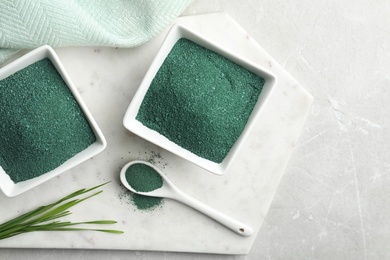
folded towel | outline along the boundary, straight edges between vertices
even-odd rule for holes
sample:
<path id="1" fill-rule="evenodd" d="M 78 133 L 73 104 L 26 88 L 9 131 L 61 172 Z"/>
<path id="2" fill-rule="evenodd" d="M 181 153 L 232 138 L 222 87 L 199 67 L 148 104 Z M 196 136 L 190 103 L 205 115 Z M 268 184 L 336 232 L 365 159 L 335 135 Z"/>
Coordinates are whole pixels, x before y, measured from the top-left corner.
<path id="1" fill-rule="evenodd" d="M 28 49 L 47 44 L 53 47 L 70 46 L 99 46 L 122 47 L 134 47 L 142 44 L 154 37 L 180 14 L 192 0 L 1 0 L 0 5 L 0 63 L 9 57 L 20 49 Z"/>

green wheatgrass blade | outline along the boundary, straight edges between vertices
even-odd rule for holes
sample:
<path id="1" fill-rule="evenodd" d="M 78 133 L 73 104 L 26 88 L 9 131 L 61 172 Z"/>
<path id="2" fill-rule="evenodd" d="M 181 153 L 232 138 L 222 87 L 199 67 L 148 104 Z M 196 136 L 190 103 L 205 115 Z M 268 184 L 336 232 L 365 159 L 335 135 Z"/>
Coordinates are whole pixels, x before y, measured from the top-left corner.
<path id="1" fill-rule="evenodd" d="M 50 206 L 45 207 L 31 215 L 30 216 L 29 218 L 24 217 L 22 221 L 15 222 L 14 224 L 9 227 L 4 229 L 3 233 L 7 234 L 8 233 L 17 231 L 29 226 L 40 223 L 50 220 L 58 218 L 68 209 L 81 202 L 87 199 L 100 193 L 101 193 L 101 191 L 85 198 L 81 200 L 73 200 L 57 207 L 51 210 L 50 209 L 53 208 L 51 203 Z M 36 218 L 32 218 L 39 215 L 35 213 L 43 214 Z M 32 219 L 31 220 L 27 222 L 23 222 L 23 221 L 28 219 Z M 43 213 L 43 212 L 49 210 L 50 210 L 44 214 Z M 73 197 L 75 197 L 74 196 L 67 198 L 69 199 Z M 15 225 L 16 222 L 19 225 Z M 3 229 L 0 229 L 0 233 L 1 231 Z M 28 214 L 27 212 L 27 216 L 29 216 Z"/>
<path id="2" fill-rule="evenodd" d="M 75 230 L 84 231 L 98 231 L 110 233 L 120 234 L 124 233 L 123 231 L 106 229 L 101 229 L 79 228 L 70 228 L 70 226 L 80 225 L 87 224 L 114 224 L 118 223 L 116 221 L 108 220 L 102 220 L 98 221 L 80 222 L 75 223 L 67 222 L 59 222 L 42 225 L 40 225 L 30 226 L 25 229 L 25 232 L 42 231 L 77 231 Z"/>
<path id="3" fill-rule="evenodd" d="M 97 195 L 101 193 L 103 191 L 99 191 L 83 199 L 78 199 L 70 201 L 51 210 L 40 217 L 40 222 L 48 221 L 47 220 L 48 218 L 52 218 L 51 217 L 61 213 L 78 204 L 87 199 Z"/>
<path id="4" fill-rule="evenodd" d="M 107 182 L 106 182 L 102 184 L 95 186 L 89 189 L 87 189 L 82 193 L 87 193 L 88 192 L 99 188 L 111 182 L 109 181 Z"/>
<path id="5" fill-rule="evenodd" d="M 16 218 L 6 222 L 0 225 L 0 233 L 4 230 L 5 230 L 18 224 L 23 222 L 28 219 L 30 219 L 40 214 L 48 209 L 47 206 L 41 206 L 34 210 L 24 214 Z"/>
<path id="6" fill-rule="evenodd" d="M 8 224 L 9 225 L 11 226 L 17 224 L 15 223 L 20 223 L 24 221 L 40 214 L 56 206 L 65 201 L 70 199 L 88 192 L 98 188 L 110 182 L 107 182 L 100 185 L 98 185 L 87 190 L 88 189 L 81 189 L 70 194 L 62 198 L 56 202 L 48 205 L 39 207 L 36 209 L 26 213 L 16 218 L 6 222 L 2 224 L 0 224 L 0 231 L 7 228 Z"/>
<path id="7" fill-rule="evenodd" d="M 82 230 L 97 231 L 116 234 L 122 234 L 123 231 L 107 229 L 83 228 L 69 228 L 72 226 L 86 224 L 93 224 L 104 225 L 115 224 L 118 222 L 111 220 L 100 220 L 81 222 L 58 221 L 57 219 L 70 215 L 71 213 L 68 209 L 78 204 L 103 192 L 102 190 L 96 192 L 83 198 L 75 198 L 79 196 L 92 191 L 107 184 L 108 182 L 95 186 L 89 189 L 81 189 L 66 196 L 54 203 L 45 206 L 41 206 L 36 209 L 1 224 L 0 225 L 0 240 L 21 234 L 36 231 L 80 231 Z"/>
<path id="8" fill-rule="evenodd" d="M 109 183 L 110 181 L 104 183 L 93 187 L 89 189 L 86 189 L 84 188 L 74 192 L 68 195 L 54 203 L 49 205 L 56 205 L 70 199 L 83 194 L 101 187 Z"/>
<path id="9" fill-rule="evenodd" d="M 67 216 L 73 214 L 69 211 L 64 211 L 66 212 L 60 212 L 62 213 L 58 214 L 46 219 L 46 221 L 48 221 L 56 219 Z"/>
<path id="10" fill-rule="evenodd" d="M 83 222 L 73 223 L 74 225 L 83 224 L 116 224 L 117 222 L 118 221 L 110 220 L 95 220 L 97 221 L 93 221 Z"/>
<path id="11" fill-rule="evenodd" d="M 68 230 L 66 231 L 75 230 L 82 230 L 99 231 L 103 231 L 103 229 L 78 228 L 69 228 L 69 226 L 94 224 L 115 224 L 118 222 L 111 220 L 96 220 L 98 221 L 78 222 L 74 223 L 70 222 L 53 222 L 49 224 L 31 226 L 25 229 L 29 232 L 36 231 L 63 231 Z M 111 233 L 122 234 L 123 232 L 124 231 L 112 230 L 108 230 L 104 229 L 106 233 L 107 232 Z"/>
<path id="12" fill-rule="evenodd" d="M 25 231 L 27 232 L 42 231 L 95 231 L 108 233 L 115 234 L 122 234 L 125 232 L 117 230 L 101 229 L 95 229 L 77 228 L 41 228 L 38 230 L 34 229 Z"/>

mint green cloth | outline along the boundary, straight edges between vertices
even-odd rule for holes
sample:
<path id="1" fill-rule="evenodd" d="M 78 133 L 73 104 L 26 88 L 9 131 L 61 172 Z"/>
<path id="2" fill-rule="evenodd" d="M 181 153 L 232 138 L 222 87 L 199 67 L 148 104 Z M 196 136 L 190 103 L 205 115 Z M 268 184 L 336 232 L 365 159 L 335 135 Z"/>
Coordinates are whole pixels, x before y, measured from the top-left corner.
<path id="1" fill-rule="evenodd" d="M 0 0 L 0 63 L 21 49 L 30 49 L 46 44 L 56 47 L 67 46 L 99 46 L 122 47 L 133 47 L 141 45 L 155 36 L 175 19 L 192 0 L 71 0 Z"/>

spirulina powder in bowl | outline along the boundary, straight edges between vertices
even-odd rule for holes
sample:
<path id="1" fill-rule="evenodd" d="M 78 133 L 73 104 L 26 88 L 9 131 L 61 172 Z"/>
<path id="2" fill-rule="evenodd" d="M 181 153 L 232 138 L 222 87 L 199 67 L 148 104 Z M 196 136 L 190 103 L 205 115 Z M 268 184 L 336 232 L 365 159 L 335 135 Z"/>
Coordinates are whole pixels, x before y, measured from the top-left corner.
<path id="1" fill-rule="evenodd" d="M 138 112 L 136 119 L 146 126 L 160 133 L 173 142 L 199 156 L 217 163 L 222 162 L 242 132 L 257 101 L 265 82 L 263 78 L 242 67 L 228 59 L 189 40 L 181 38 L 174 46 L 168 55 L 151 83 Z"/>
<path id="2" fill-rule="evenodd" d="M 96 138 L 88 122 L 71 92 L 50 60 L 46 58 L 31 65 L 0 81 L 0 165 L 15 183 L 27 180 L 41 175 L 54 169 L 95 142 Z"/>

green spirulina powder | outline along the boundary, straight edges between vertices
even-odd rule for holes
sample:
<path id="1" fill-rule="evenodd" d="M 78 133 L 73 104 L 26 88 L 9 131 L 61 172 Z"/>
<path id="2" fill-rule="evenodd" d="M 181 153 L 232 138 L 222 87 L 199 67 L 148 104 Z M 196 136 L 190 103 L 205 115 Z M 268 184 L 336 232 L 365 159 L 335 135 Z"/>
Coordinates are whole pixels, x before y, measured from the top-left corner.
<path id="1" fill-rule="evenodd" d="M 144 125 L 158 132 L 180 146 L 203 158 L 219 163 L 224 159 L 242 132 L 256 103 L 265 83 L 264 79 L 224 57 L 193 42 L 186 39 L 180 39 L 175 45 L 164 61 L 152 82 L 147 92 L 136 117 Z"/>
<path id="2" fill-rule="evenodd" d="M 126 179 L 129 184 L 133 188 L 137 191 L 143 192 L 147 192 L 152 191 L 159 188 L 163 186 L 163 180 L 161 176 L 151 167 L 145 164 L 140 163 L 136 163 L 131 165 L 126 171 Z M 145 196 L 133 193 L 132 198 L 134 203 L 138 209 L 149 209 L 153 208 L 157 206 L 162 202 L 162 198 Z"/>
<path id="3" fill-rule="evenodd" d="M 96 138 L 87 120 L 63 79 L 49 59 L 43 59 L 0 81 L 0 165 L 15 183 L 27 180 L 41 175 L 56 168 L 63 163 L 95 142 Z"/>

